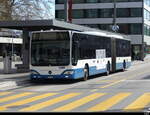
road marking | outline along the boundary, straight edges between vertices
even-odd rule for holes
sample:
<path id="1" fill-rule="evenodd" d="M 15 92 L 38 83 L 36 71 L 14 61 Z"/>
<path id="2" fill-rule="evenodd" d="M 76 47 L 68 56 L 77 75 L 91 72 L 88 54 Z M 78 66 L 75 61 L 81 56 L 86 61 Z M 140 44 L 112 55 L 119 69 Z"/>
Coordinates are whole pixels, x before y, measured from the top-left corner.
<path id="1" fill-rule="evenodd" d="M 118 81 L 114 79 L 110 80 L 106 80 L 108 79 L 104 80 L 97 81 L 94 83 L 106 82 L 106 83 L 109 82 Z"/>
<path id="2" fill-rule="evenodd" d="M 115 84 L 116 84 L 125 80 L 125 79 L 121 79 L 121 80 L 104 80 L 99 82 L 108 82 L 109 84 L 102 86 L 98 88 L 106 88 Z M 95 92 L 98 91 L 99 89 L 93 89 L 93 90 L 91 90 L 90 92 Z M 111 83 L 109 83 L 110 81 Z M 109 81 L 109 82 L 108 82 Z M 114 82 L 113 82 L 114 81 Z"/>
<path id="3" fill-rule="evenodd" d="M 95 89 L 93 90 L 89 91 L 91 92 L 95 92 L 99 90 L 100 89 Z"/>
<path id="4" fill-rule="evenodd" d="M 64 111 L 69 111 L 78 107 L 87 103 L 100 97 L 106 94 L 104 93 L 96 93 L 92 94 L 83 98 L 80 99 L 71 103 L 65 105 L 61 107 L 54 109 L 53 111 L 57 112 Z"/>
<path id="5" fill-rule="evenodd" d="M 0 92 L 0 96 L 2 96 L 7 95 L 13 93 L 11 92 Z"/>
<path id="6" fill-rule="evenodd" d="M 34 93 L 28 92 L 24 92 L 26 93 L 23 93 L 11 96 L 2 98 L 0 98 L 0 103 L 6 102 L 12 100 L 26 96 L 33 94 Z"/>
<path id="7" fill-rule="evenodd" d="M 132 103 L 126 107 L 125 106 L 124 111 L 142 111 L 140 110 L 144 109 L 144 107 L 148 105 L 150 102 L 150 93 L 146 93 L 144 94 L 137 99 Z"/>
<path id="8" fill-rule="evenodd" d="M 124 79 L 117 81 L 104 86 L 98 87 L 101 88 L 106 88 L 113 85 L 121 82 L 126 80 L 127 79 Z"/>
<path id="9" fill-rule="evenodd" d="M 36 96 L 26 99 L 19 101 L 9 104 L 2 106 L 0 108 L 3 108 L 1 109 L 0 110 L 1 111 L 7 110 L 7 108 L 15 106 L 19 106 L 22 105 L 33 102 L 34 101 L 35 101 L 51 96 L 58 94 L 56 93 L 47 93 L 45 94 L 41 94 L 43 95 Z"/>
<path id="10" fill-rule="evenodd" d="M 40 103 L 35 105 L 29 106 L 31 107 L 24 108 L 19 111 L 23 111 L 21 112 L 25 111 L 36 111 L 42 109 L 42 108 L 50 106 L 63 101 L 74 97 L 80 95 L 80 93 L 69 93 L 69 94 L 59 97 L 49 100 L 45 102 Z"/>
<path id="11" fill-rule="evenodd" d="M 89 112 L 93 112 L 96 111 L 94 112 L 99 111 L 103 111 L 107 110 L 111 107 L 124 99 L 130 95 L 132 94 L 130 93 L 120 93 L 116 95 L 111 98 L 107 99 L 107 100 L 100 103 L 96 105 L 95 106 L 88 109 Z"/>

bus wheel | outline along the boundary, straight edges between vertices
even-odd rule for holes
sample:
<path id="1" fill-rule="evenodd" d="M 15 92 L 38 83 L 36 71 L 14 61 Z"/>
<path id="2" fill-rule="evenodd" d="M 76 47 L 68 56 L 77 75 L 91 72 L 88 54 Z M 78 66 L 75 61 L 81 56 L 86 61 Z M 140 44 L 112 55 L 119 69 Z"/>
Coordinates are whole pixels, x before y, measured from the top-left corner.
<path id="1" fill-rule="evenodd" d="M 107 77 L 110 73 L 110 63 L 108 62 L 107 66 L 106 70 L 107 68 L 106 73 Z"/>
<path id="2" fill-rule="evenodd" d="M 126 67 L 126 62 L 124 60 L 123 65 L 123 71 L 125 71 Z"/>
<path id="3" fill-rule="evenodd" d="M 83 81 L 87 81 L 89 76 L 89 71 L 87 66 L 85 66 L 84 71 L 84 76 Z"/>

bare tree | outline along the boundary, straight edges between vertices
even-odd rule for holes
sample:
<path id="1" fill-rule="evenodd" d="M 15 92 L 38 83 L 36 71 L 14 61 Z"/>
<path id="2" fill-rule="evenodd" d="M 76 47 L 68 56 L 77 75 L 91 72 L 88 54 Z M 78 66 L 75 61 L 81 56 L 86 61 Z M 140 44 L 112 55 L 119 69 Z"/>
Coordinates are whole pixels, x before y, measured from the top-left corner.
<path id="1" fill-rule="evenodd" d="M 55 0 L 40 0 L 41 4 L 40 4 L 43 9 L 44 7 L 44 10 L 42 10 L 42 17 L 44 17 L 44 19 L 48 19 L 56 17 L 55 16 Z"/>
<path id="2" fill-rule="evenodd" d="M 0 0 L 0 20 L 10 20 L 13 18 L 11 16 L 12 12 L 10 4 L 10 0 Z"/>
<path id="3" fill-rule="evenodd" d="M 26 20 L 43 19 L 47 19 L 52 17 L 52 14 L 51 9 L 52 11 L 51 3 L 55 2 L 53 1 L 55 0 L 0 0 L 0 16 L 4 18 L 4 20 Z"/>

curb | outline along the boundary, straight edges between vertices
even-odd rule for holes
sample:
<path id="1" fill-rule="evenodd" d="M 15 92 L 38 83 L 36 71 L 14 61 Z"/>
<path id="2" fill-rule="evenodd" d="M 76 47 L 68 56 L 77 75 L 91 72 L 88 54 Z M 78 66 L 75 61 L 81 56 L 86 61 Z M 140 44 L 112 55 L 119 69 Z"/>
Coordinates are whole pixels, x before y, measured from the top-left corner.
<path id="1" fill-rule="evenodd" d="M 1 81 L 0 84 L 0 90 L 7 90 L 16 88 L 24 86 L 30 83 L 30 80 L 27 74 L 23 74 L 25 75 L 11 75 L 11 77 L 9 76 L 5 76 L 1 79 L 0 80 Z"/>
<path id="2" fill-rule="evenodd" d="M 24 86 L 28 84 L 29 82 L 30 84 L 30 80 L 28 79 L 24 80 L 18 81 L 20 80 L 16 81 L 12 81 L 14 80 L 10 81 L 12 80 L 1 82 L 0 85 L 0 90 L 7 90 L 16 88 Z"/>

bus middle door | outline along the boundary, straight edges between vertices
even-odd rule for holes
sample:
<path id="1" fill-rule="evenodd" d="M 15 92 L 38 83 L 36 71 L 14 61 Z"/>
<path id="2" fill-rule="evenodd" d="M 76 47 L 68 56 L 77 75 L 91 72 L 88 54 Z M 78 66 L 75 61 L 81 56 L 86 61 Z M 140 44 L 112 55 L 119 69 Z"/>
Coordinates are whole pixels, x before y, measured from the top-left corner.
<path id="1" fill-rule="evenodd" d="M 116 39 L 112 38 L 111 41 L 111 48 L 112 62 L 112 72 L 115 72 L 116 70 Z"/>

